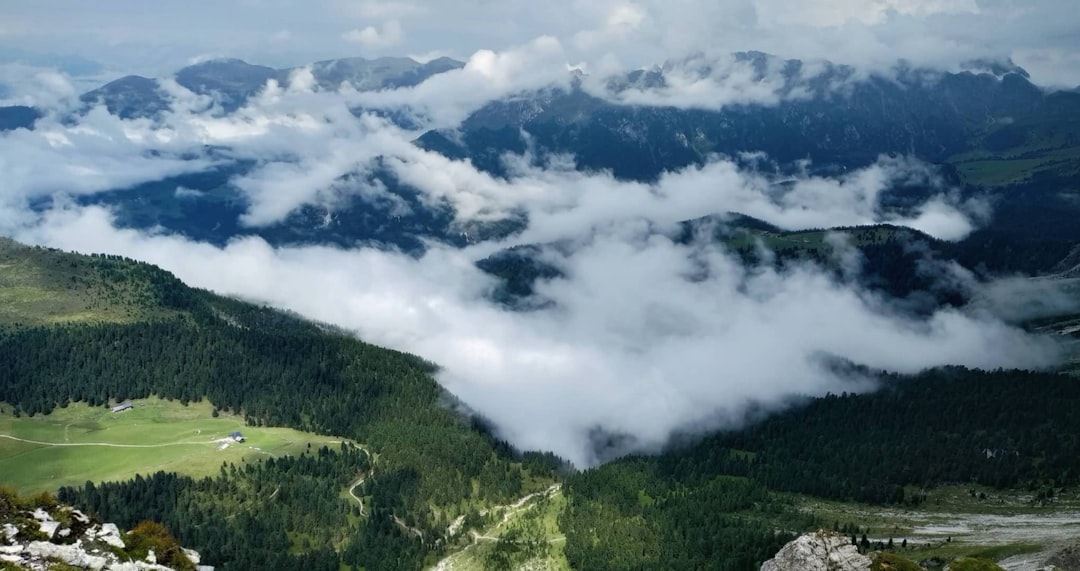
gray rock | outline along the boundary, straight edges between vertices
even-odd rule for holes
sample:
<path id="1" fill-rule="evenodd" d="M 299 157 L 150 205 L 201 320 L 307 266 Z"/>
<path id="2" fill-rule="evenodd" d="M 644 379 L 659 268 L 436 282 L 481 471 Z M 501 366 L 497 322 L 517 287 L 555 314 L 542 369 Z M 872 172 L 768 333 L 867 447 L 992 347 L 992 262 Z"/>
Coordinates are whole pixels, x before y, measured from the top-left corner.
<path id="1" fill-rule="evenodd" d="M 110 523 L 106 523 L 101 526 L 101 530 L 97 532 L 96 537 L 99 540 L 114 547 L 122 549 L 126 547 L 124 542 L 121 537 L 119 529 L 115 524 Z"/>
<path id="2" fill-rule="evenodd" d="M 831 532 L 822 530 L 802 536 L 784 546 L 776 556 L 762 565 L 761 571 L 869 571 L 872 561 L 860 553 L 847 537 Z"/>
<path id="3" fill-rule="evenodd" d="M 36 541 L 29 544 L 26 551 L 30 556 L 40 559 L 56 558 L 71 566 L 100 571 L 110 562 L 104 557 L 92 555 L 84 551 L 80 543 L 72 545 L 58 545 L 46 542 Z"/>

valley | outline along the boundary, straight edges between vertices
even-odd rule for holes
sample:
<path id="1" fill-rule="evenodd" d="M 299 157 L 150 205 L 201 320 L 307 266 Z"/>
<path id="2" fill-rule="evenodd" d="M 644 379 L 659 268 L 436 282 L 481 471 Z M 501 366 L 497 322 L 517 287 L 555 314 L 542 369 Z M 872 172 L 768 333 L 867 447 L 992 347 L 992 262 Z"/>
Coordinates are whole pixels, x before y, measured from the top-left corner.
<path id="1" fill-rule="evenodd" d="M 1074 10 L 1036 1 L 1010 12 L 993 3 L 881 2 L 839 7 L 777 2 L 670 6 L 654 1 L 539 6 L 417 2 L 222 3 L 210 14 L 168 3 L 126 11 L 65 1 L 0 9 L 0 465 L 0 570 L 411 571 L 854 571 L 1080 571 L 1080 262 L 1080 93 Z M 76 45 L 112 37 L 106 65 L 4 45 L 44 38 Z"/>

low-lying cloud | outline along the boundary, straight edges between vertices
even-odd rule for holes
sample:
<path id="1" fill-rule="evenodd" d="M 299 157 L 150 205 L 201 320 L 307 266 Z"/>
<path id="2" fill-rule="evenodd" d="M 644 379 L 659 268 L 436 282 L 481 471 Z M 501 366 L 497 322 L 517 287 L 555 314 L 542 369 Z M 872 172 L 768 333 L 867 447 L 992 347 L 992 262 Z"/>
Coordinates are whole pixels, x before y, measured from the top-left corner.
<path id="1" fill-rule="evenodd" d="M 598 430 L 630 437 L 628 450 L 656 450 L 674 430 L 716 428 L 734 423 L 749 404 L 777 405 L 789 395 L 867 389 L 865 380 L 838 377 L 824 357 L 840 358 L 873 367 L 908 373 L 947 363 L 986 368 L 1048 366 L 1057 358 L 1056 344 L 1012 328 L 989 314 L 943 309 L 926 318 L 915 318 L 893 310 L 886 300 L 837 281 L 816 267 L 800 266 L 782 272 L 767 268 L 745 269 L 728 253 L 713 243 L 679 244 L 652 230 L 646 222 L 618 222 L 592 233 L 568 250 L 548 253 L 566 275 L 539 286 L 539 293 L 555 303 L 551 309 L 522 313 L 509 311 L 486 300 L 494 281 L 473 266 L 478 250 L 435 247 L 418 259 L 392 252 L 318 247 L 274 249 L 259 238 L 238 239 L 222 249 L 176 237 L 116 229 L 103 209 L 55 210 L 18 237 L 67 249 L 115 252 L 160 264 L 190 283 L 225 293 L 263 301 L 357 331 L 365 340 L 417 353 L 441 365 L 439 381 L 471 407 L 490 418 L 503 436 L 522 448 L 553 450 L 583 467 L 598 461 L 588 436 Z"/>
<path id="2" fill-rule="evenodd" d="M 888 223 L 913 227 L 945 239 L 961 238 L 987 215 L 982 204 L 959 201 L 929 167 L 911 158 L 886 158 L 837 178 L 800 174 L 779 179 L 746 161 L 718 157 L 647 183 L 621 182 L 608 173 L 580 172 L 569 157 L 554 157 L 539 165 L 532 156 L 506 157 L 508 176 L 500 178 L 410 144 L 416 134 L 369 113 L 356 117 L 351 110 L 366 98 L 402 95 L 318 92 L 300 80 L 285 87 L 273 85 L 235 114 L 220 117 L 204 112 L 208 103 L 172 84 L 181 101 L 159 120 L 123 121 L 98 109 L 71 123 L 47 116 L 36 130 L 0 134 L 0 157 L 7 162 L 0 229 L 25 241 L 81 251 L 118 253 L 161 265 L 192 285 L 269 303 L 354 330 L 366 340 L 419 354 L 441 365 L 439 382 L 493 422 L 502 435 L 521 448 L 553 450 L 584 467 L 601 460 L 589 440 L 598 431 L 625 436 L 623 451 L 657 449 L 675 430 L 719 428 L 739 419 L 748 404 L 777 405 L 790 395 L 870 388 L 866 379 L 840 377 L 829 364 L 839 359 L 904 373 L 949 363 L 988 368 L 1049 366 L 1058 357 L 1055 343 L 1011 327 L 986 309 L 941 309 L 927 316 L 910 316 L 891 301 L 813 265 L 744 267 L 738 258 L 707 237 L 687 243 L 674 239 L 680 221 L 737 210 L 786 229 Z M 256 166 L 232 181 L 250 203 L 244 220 L 253 230 L 280 220 L 305 204 L 333 205 L 342 177 L 374 175 L 377 166 L 418 191 L 426 204 L 452 206 L 460 223 L 522 215 L 528 224 L 515 236 L 458 249 L 434 243 L 419 258 L 387 250 L 272 246 L 259 238 L 238 236 L 222 248 L 164 232 L 118 228 L 109 210 L 57 201 L 45 212 L 26 206 L 36 198 L 86 194 L 149 181 L 231 160 L 253 160 Z M 490 300 L 497 282 L 474 265 L 496 250 L 520 244 L 540 244 L 540 256 L 563 274 L 535 286 L 550 305 L 530 312 L 514 312 Z M 446 108 L 447 122 L 483 98 L 467 94 L 469 73 L 485 77 L 491 86 L 485 97 L 501 96 L 531 70 L 507 54 L 478 55 L 462 72 L 411 93 L 442 87 L 469 103 Z M 914 182 L 931 191 L 931 198 L 902 212 L 886 208 L 882 199 L 896 184 Z M 556 44 L 544 41 L 529 48 L 561 58 Z M 374 184 L 354 191 L 376 195 L 386 190 Z M 169 189 L 196 201 L 192 189 Z M 847 250 L 842 267 L 858 263 Z"/>

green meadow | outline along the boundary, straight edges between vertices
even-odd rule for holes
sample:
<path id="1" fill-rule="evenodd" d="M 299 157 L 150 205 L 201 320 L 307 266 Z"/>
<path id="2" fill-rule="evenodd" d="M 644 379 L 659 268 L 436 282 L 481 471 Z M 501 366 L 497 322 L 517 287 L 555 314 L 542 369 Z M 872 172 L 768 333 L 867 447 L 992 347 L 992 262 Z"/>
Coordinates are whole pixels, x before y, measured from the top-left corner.
<path id="1" fill-rule="evenodd" d="M 308 449 L 340 443 L 339 439 L 289 429 L 245 426 L 242 417 L 223 413 L 216 417 L 212 415 L 213 407 L 207 402 L 184 404 L 153 398 L 133 401 L 134 409 L 114 414 L 106 408 L 74 403 L 45 415 L 14 417 L 10 405 L 0 405 L 0 483 L 12 485 L 23 495 L 55 490 L 62 486 L 81 486 L 87 481 L 117 481 L 164 471 L 199 477 L 214 474 L 227 462 L 238 464 L 259 458 L 298 454 Z M 243 432 L 245 443 L 230 443 L 224 448 L 221 441 L 234 431 Z"/>

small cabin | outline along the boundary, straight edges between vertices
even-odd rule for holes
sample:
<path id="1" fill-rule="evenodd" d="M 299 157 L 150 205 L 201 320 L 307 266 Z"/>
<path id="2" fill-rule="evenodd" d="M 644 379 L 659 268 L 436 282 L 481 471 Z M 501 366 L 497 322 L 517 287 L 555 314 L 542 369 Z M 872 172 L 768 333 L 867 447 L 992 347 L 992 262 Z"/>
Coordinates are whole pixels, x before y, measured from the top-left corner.
<path id="1" fill-rule="evenodd" d="M 133 408 L 133 403 L 129 401 L 124 402 L 110 408 L 111 413 L 116 413 L 123 412 L 129 410 Z"/>
<path id="2" fill-rule="evenodd" d="M 233 431 L 228 437 L 235 442 L 240 443 L 244 442 L 245 438 L 240 431 Z"/>

